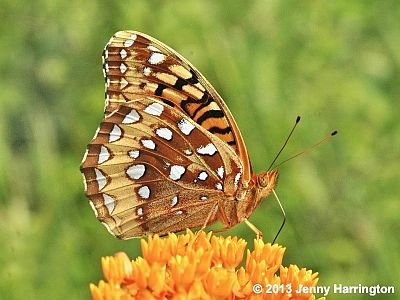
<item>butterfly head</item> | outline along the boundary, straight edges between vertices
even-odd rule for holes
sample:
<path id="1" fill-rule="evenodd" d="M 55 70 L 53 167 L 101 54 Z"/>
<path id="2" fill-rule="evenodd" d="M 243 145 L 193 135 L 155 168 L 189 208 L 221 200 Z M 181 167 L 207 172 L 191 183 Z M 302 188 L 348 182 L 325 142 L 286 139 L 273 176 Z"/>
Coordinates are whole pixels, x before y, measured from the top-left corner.
<path id="1" fill-rule="evenodd" d="M 266 197 L 275 187 L 277 183 L 278 176 L 279 174 L 277 170 L 272 170 L 274 171 L 264 171 L 257 175 L 257 180 L 256 182 L 258 191 L 259 189 L 260 198 Z"/>
<path id="2" fill-rule="evenodd" d="M 237 218 L 240 223 L 244 219 L 249 217 L 260 203 L 262 199 L 266 197 L 270 194 L 277 184 L 278 173 L 277 169 L 272 171 L 264 171 L 257 175 L 253 175 L 252 179 L 253 183 L 250 188 L 251 189 L 244 192 L 245 197 L 237 199 L 238 201 L 237 214 Z"/>

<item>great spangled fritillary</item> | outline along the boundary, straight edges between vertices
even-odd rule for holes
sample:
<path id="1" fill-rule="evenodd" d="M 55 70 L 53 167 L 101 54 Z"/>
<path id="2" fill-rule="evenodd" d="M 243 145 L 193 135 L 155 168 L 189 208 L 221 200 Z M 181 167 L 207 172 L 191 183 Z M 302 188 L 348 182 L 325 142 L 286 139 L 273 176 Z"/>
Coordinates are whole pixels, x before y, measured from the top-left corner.
<path id="1" fill-rule="evenodd" d="M 122 239 L 142 236 L 151 233 L 164 234 L 207 225 L 219 220 L 228 228 L 243 221 L 259 235 L 260 233 L 247 219 L 259 204 L 261 200 L 273 191 L 278 174 L 276 170 L 255 175 L 252 171 L 244 141 L 233 117 L 223 100 L 203 75 L 178 53 L 154 38 L 135 31 L 122 31 L 116 33 L 107 44 L 103 54 L 103 64 L 106 82 L 106 99 L 104 119 L 87 149 L 81 165 L 87 195 L 97 217 L 113 235 Z"/>

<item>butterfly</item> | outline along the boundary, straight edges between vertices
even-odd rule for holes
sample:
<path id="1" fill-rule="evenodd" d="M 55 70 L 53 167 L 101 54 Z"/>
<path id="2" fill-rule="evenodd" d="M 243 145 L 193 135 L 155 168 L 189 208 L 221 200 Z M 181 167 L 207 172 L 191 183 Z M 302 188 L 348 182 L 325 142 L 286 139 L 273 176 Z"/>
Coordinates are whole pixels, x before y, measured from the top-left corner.
<path id="1" fill-rule="evenodd" d="M 86 194 L 97 217 L 114 236 L 125 239 L 156 233 L 160 235 L 181 231 L 187 228 L 204 227 L 219 220 L 226 230 L 241 222 L 246 223 L 260 238 L 262 234 L 248 219 L 260 202 L 274 190 L 279 171 L 264 171 L 257 175 L 253 173 L 245 143 L 234 118 L 222 98 L 201 73 L 187 60 L 175 51 L 161 42 L 145 34 L 133 31 L 119 31 L 111 38 L 103 51 L 103 67 L 106 84 L 104 117 L 93 139 L 88 146 L 81 165 Z"/>

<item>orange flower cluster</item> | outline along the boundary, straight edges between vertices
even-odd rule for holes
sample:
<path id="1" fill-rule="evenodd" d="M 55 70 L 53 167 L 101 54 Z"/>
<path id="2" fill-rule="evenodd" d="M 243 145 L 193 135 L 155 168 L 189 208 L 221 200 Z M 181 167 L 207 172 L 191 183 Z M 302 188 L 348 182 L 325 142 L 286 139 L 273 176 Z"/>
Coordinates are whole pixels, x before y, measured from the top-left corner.
<path id="1" fill-rule="evenodd" d="M 254 251 L 247 250 L 247 255 L 245 266 L 239 267 L 243 259 L 246 243 L 243 239 L 235 237 L 220 237 L 201 231 L 194 233 L 187 229 L 187 233 L 178 236 L 172 233 L 166 238 L 161 238 L 156 235 L 149 237 L 147 242 L 142 239 L 141 244 L 143 256 L 131 261 L 125 253 L 118 253 L 112 257 L 102 257 L 102 265 L 105 281 L 101 280 L 98 285 L 91 284 L 90 289 L 94 300 L 165 299 L 253 299 L 290 300 L 288 299 L 314 300 L 316 296 L 312 293 L 295 293 L 299 286 L 314 287 L 318 280 L 318 273 L 314 273 L 310 270 L 300 269 L 294 265 L 287 267 L 282 266 L 282 260 L 285 249 L 278 245 L 264 244 L 262 240 L 254 240 Z"/>

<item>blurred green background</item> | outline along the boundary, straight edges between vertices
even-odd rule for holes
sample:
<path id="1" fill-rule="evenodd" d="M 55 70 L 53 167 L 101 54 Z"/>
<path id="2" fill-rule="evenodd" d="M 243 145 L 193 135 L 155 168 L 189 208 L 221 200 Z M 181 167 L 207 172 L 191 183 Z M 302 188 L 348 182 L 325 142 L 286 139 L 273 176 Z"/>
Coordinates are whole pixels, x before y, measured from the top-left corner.
<path id="1" fill-rule="evenodd" d="M 396 285 L 399 294 L 400 262 L 400 121 L 400 3 L 396 1 L 227 1 L 150 1 L 52 1 L 48 0 L 28 1 L 2 0 L 0 6 L 0 70 L 1 74 L 0 103 L 0 237 L 2 245 L 0 252 L 0 299 L 90 299 L 88 284 L 102 278 L 100 257 L 124 250 L 133 258 L 140 253 L 139 240 L 120 241 L 112 237 L 96 219 L 84 194 L 79 166 L 86 147 L 102 118 L 104 95 L 101 55 L 103 47 L 116 31 L 126 29 L 138 30 L 153 36 L 177 50 L 187 58 L 210 80 L 226 101 L 238 123 L 250 153 L 255 171 L 266 169 L 278 151 L 298 114 L 304 118 L 281 158 L 286 158 L 337 129 L 340 135 L 316 149 L 283 165 L 277 190 L 288 216 L 287 224 L 277 241 L 287 247 L 284 264 L 292 263 L 320 272 L 320 284 Z M 270 196 L 258 209 L 250 220 L 265 233 L 265 240 L 271 241 L 282 221 L 276 202 Z M 253 232 L 241 223 L 228 232 L 246 238 L 252 247 Z M 330 295 L 329 299 L 371 299 L 366 295 Z M 378 296 L 373 299 L 396 299 L 398 295 Z"/>

